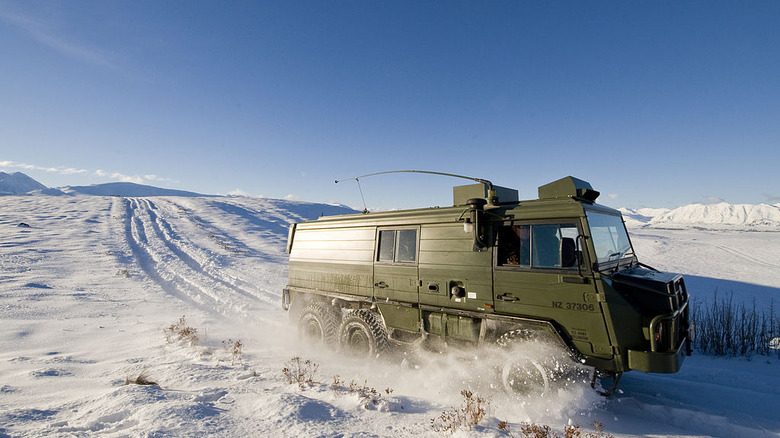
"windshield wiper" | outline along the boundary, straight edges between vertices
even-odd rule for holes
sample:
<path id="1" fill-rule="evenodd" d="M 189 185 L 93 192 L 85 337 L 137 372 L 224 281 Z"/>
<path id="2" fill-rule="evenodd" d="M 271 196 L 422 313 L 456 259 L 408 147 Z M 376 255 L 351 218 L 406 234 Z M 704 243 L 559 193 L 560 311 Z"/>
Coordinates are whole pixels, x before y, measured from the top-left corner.
<path id="1" fill-rule="evenodd" d="M 617 260 L 618 260 L 622 259 L 624 255 L 626 255 L 629 251 L 633 251 L 631 247 L 628 247 L 622 251 L 617 252 L 607 255 L 611 262 L 612 257 L 613 257 L 617 256 Z"/>
<path id="2" fill-rule="evenodd" d="M 630 252 L 633 252 L 631 245 L 623 250 L 618 252 L 613 253 L 608 256 L 610 262 L 611 261 L 613 257 L 617 256 L 616 262 L 617 262 L 613 270 L 613 272 L 617 272 L 619 268 L 621 259 Z"/>

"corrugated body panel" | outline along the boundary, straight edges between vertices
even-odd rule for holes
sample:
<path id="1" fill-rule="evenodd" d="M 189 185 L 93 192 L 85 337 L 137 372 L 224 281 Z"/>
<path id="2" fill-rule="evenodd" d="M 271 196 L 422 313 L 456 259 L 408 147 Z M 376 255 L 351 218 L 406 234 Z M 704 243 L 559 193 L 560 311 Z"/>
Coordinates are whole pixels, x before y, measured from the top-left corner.
<path id="1" fill-rule="evenodd" d="M 371 296 L 373 292 L 373 264 L 362 262 L 357 263 L 337 262 L 319 262 L 291 261 L 289 269 L 289 285 L 306 288 L 327 291 L 339 292 L 356 295 Z"/>
<path id="2" fill-rule="evenodd" d="M 422 230 L 421 239 L 424 240 L 451 240 L 471 242 L 473 238 L 472 234 L 464 231 L 462 222 L 452 222 L 451 224 L 431 225 L 427 226 Z"/>
<path id="3" fill-rule="evenodd" d="M 371 262 L 373 255 L 373 251 L 341 250 L 330 249 L 328 250 L 307 250 L 295 251 L 290 257 L 290 261 L 319 261 L 342 262 Z"/>
<path id="4" fill-rule="evenodd" d="M 303 250 L 333 249 L 346 250 L 362 250 L 373 249 L 374 242 L 373 239 L 369 241 L 359 241 L 323 240 L 308 240 L 295 241 L 296 251 Z"/>
<path id="5" fill-rule="evenodd" d="M 374 227 L 354 227 L 350 228 L 344 227 L 337 227 L 313 229 L 309 227 L 304 223 L 297 226 L 295 237 L 295 242 L 304 241 L 373 241 L 374 237 Z"/>
<path id="6" fill-rule="evenodd" d="M 459 252 L 472 252 L 473 244 L 471 239 L 465 240 L 453 240 L 431 239 L 420 240 L 420 252 L 450 252 L 454 251 Z"/>
<path id="7" fill-rule="evenodd" d="M 366 227 L 356 228 L 308 229 L 304 227 L 297 228 L 290 256 L 290 261 L 332 262 L 363 262 L 370 263 L 373 259 L 375 229 Z M 291 262 L 291 272 L 293 267 Z"/>

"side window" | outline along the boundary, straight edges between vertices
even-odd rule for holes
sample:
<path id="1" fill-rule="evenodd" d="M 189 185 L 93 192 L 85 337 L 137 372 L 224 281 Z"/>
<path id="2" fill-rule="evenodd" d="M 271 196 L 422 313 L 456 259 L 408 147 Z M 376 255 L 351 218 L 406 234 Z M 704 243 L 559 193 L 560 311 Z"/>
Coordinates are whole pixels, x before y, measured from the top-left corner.
<path id="1" fill-rule="evenodd" d="M 497 260 L 497 266 L 515 266 L 529 268 L 554 269 L 577 269 L 576 249 L 578 232 L 576 225 L 571 223 L 539 224 L 513 224 L 505 224 L 500 228 L 498 237 Z"/>
<path id="2" fill-rule="evenodd" d="M 394 261 L 399 262 L 416 262 L 417 231 L 413 229 L 397 230 L 397 247 Z"/>
<path id="3" fill-rule="evenodd" d="M 498 265 L 521 266 L 530 267 L 530 247 L 530 225 L 516 225 L 515 224 L 502 226 L 499 230 Z"/>
<path id="4" fill-rule="evenodd" d="M 383 262 L 392 262 L 394 255 L 394 250 L 395 230 L 383 230 L 379 232 L 379 240 L 378 253 L 377 260 Z"/>
<path id="5" fill-rule="evenodd" d="M 417 229 L 402 229 L 400 230 L 380 230 L 377 252 L 377 261 L 381 262 L 396 263 L 415 263 L 417 251 Z"/>

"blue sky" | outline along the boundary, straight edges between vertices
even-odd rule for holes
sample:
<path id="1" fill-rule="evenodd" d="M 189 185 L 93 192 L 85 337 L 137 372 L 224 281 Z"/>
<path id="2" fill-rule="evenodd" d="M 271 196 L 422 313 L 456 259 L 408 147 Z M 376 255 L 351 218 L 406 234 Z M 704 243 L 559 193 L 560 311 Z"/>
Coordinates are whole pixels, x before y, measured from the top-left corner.
<path id="1" fill-rule="evenodd" d="M 674 207 L 695 202 L 780 203 L 780 2 L 658 1 L 500 1 L 480 2 L 442 1 L 0 1 L 0 171 L 21 171 L 49 186 L 82 185 L 122 180 L 212 194 L 242 193 L 321 202 L 339 202 L 363 208 L 355 181 L 334 184 L 334 180 L 385 170 L 422 169 L 487 178 L 495 184 L 517 188 L 524 199 L 535 198 L 537 186 L 570 174 L 586 180 L 603 193 L 600 202 L 615 207 Z M 450 204 L 452 186 L 467 181 L 426 175 L 398 174 L 361 179 L 368 208 L 400 208 Z"/>

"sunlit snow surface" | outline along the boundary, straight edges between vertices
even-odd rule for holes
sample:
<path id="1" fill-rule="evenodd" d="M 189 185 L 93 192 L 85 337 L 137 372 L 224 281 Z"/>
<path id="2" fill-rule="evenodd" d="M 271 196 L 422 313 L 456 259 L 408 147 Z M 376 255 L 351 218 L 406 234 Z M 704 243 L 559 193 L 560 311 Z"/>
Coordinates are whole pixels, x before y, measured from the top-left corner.
<path id="1" fill-rule="evenodd" d="M 607 400 L 595 394 L 581 378 L 542 396 L 512 397 L 497 388 L 494 358 L 482 351 L 419 351 L 408 347 L 374 361 L 348 361 L 336 353 L 311 351 L 299 346 L 280 306 L 281 290 L 285 284 L 287 223 L 345 210 L 333 206 L 251 198 L 106 197 L 80 196 L 5 196 L 0 203 L 0 436 L 398 436 L 421 435 L 438 436 L 429 424 L 444 411 L 461 407 L 463 388 L 490 400 L 488 416 L 481 426 L 463 436 L 509 436 L 497 428 L 498 421 L 508 421 L 513 436 L 520 436 L 521 422 L 549 424 L 555 431 L 574 423 L 589 431 L 596 420 L 615 436 L 778 436 L 780 432 L 780 358 L 716 359 L 693 354 L 677 375 L 626 373 L 615 396 Z M 640 260 L 656 268 L 685 274 L 690 294 L 707 300 L 715 293 L 733 293 L 735 298 L 766 305 L 780 293 L 780 232 L 710 231 L 685 227 L 675 230 L 640 227 L 630 229 Z M 319 363 L 314 385 L 302 389 L 287 382 L 281 370 L 296 356 Z M 167 342 L 162 330 L 182 318 L 199 332 L 198 346 Z M 376 405 L 350 391 L 351 386 L 368 386 L 382 395 Z M 160 386 L 123 385 L 143 371 Z M 227 340 L 243 342 L 243 356 L 234 364 Z"/>

